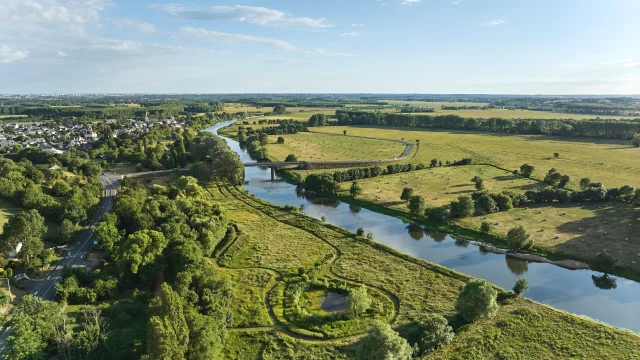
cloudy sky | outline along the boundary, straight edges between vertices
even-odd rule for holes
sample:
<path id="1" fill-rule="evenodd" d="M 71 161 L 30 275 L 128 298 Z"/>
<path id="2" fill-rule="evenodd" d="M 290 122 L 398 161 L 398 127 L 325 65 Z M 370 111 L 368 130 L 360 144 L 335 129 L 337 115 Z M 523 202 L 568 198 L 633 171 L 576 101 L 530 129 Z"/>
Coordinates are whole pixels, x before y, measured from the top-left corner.
<path id="1" fill-rule="evenodd" d="M 640 0 L 278 0 L 155 2 L 132 0 L 0 0 L 0 93 L 78 93 L 101 92 L 223 93 L 252 92 L 481 93 L 557 94 L 640 94 Z"/>

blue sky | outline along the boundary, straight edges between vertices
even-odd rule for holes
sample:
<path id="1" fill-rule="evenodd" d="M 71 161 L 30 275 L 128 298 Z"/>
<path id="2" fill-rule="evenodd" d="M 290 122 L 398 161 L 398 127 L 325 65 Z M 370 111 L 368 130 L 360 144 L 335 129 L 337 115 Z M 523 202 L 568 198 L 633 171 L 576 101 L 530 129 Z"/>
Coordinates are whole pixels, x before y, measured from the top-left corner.
<path id="1" fill-rule="evenodd" d="M 0 0 L 0 93 L 160 92 L 165 93 L 309 92 L 424 93 L 611 94 L 640 94 L 640 20 L 640 0 L 359 0 L 186 1 L 156 2 L 126 0 Z"/>

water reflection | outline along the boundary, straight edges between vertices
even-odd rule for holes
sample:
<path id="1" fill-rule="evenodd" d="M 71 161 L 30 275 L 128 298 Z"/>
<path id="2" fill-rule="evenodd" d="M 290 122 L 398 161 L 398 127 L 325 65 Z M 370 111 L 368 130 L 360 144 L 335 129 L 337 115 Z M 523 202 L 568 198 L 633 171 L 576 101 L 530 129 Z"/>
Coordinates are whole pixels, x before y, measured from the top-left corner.
<path id="1" fill-rule="evenodd" d="M 411 238 L 415 240 L 420 240 L 424 237 L 424 233 L 423 229 L 420 225 L 413 223 L 409 223 L 406 227 L 407 231 Z"/>
<path id="2" fill-rule="evenodd" d="M 612 277 L 607 274 L 605 274 L 601 276 L 592 275 L 591 277 L 594 284 L 597 288 L 605 290 L 610 290 L 615 289 L 617 288 L 617 284 L 616 279 Z"/>
<path id="3" fill-rule="evenodd" d="M 440 231 L 429 230 L 425 229 L 423 232 L 433 240 L 437 243 L 441 243 L 442 242 L 446 239 L 447 235 L 446 233 L 438 232 Z"/>
<path id="4" fill-rule="evenodd" d="M 362 208 L 359 206 L 350 204 L 349 206 L 349 210 L 354 213 L 358 213 L 360 212 Z"/>
<path id="5" fill-rule="evenodd" d="M 470 245 L 469 241 L 462 239 L 455 238 L 455 245 L 459 247 L 466 248 Z"/>
<path id="6" fill-rule="evenodd" d="M 527 272 L 528 270 L 529 263 L 526 261 L 508 256 L 505 256 L 505 261 L 508 268 L 512 273 L 519 276 Z"/>

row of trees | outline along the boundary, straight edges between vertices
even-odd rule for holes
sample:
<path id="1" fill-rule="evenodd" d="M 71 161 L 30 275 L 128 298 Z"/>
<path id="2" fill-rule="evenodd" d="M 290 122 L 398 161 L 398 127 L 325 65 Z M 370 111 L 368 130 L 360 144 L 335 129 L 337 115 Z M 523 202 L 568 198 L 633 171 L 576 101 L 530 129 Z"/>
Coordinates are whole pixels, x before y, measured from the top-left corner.
<path id="1" fill-rule="evenodd" d="M 399 127 L 449 129 L 506 133 L 555 135 L 564 136 L 622 139 L 631 139 L 635 134 L 640 133 L 640 121 L 604 120 L 542 120 L 536 119 L 468 118 L 455 115 L 411 115 L 376 112 L 337 110 L 336 114 L 339 125 L 369 125 Z"/>

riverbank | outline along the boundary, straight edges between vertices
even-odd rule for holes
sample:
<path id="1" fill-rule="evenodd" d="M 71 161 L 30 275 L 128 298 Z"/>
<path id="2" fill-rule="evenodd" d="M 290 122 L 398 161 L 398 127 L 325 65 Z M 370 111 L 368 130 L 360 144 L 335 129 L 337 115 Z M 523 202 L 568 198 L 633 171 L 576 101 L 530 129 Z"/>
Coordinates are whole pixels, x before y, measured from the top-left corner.
<path id="1" fill-rule="evenodd" d="M 326 195 L 327 197 L 364 208 L 379 213 L 394 217 L 404 221 L 423 225 L 429 229 L 448 234 L 457 239 L 471 241 L 474 245 L 487 244 L 501 250 L 507 248 L 506 238 L 481 232 L 475 229 L 462 226 L 450 222 L 444 223 L 432 221 L 423 217 L 415 216 L 407 212 L 389 208 L 372 202 L 341 195 Z M 571 270 L 593 269 L 598 270 L 592 259 L 542 247 L 534 244 L 530 251 L 513 256 L 526 261 L 548 263 Z M 640 281 L 640 272 L 626 267 L 620 267 L 608 274 L 619 276 L 634 281 Z M 297 184 L 297 175 L 288 169 L 283 169 L 277 172 L 282 179 L 293 185 Z"/>

